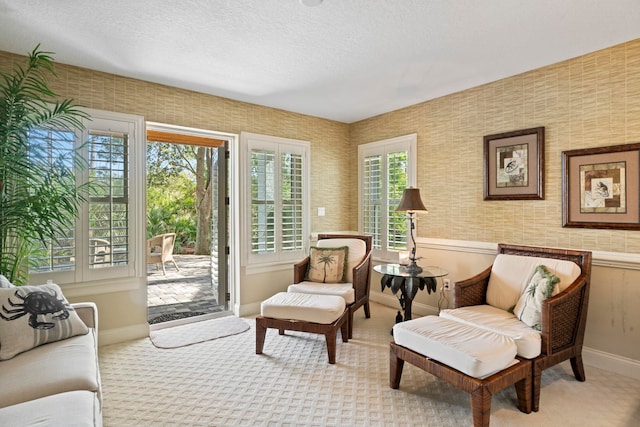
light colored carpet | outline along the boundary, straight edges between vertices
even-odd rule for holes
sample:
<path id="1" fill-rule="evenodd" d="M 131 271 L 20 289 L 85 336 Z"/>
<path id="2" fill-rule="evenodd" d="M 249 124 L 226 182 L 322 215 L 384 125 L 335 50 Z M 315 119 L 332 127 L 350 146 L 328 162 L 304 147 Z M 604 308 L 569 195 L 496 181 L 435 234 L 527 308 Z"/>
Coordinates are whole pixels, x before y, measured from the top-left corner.
<path id="1" fill-rule="evenodd" d="M 248 330 L 250 326 L 248 322 L 233 316 L 227 316 L 214 319 L 199 321 L 163 329 L 153 330 L 150 333 L 150 339 L 155 347 L 168 349 L 169 348 L 176 348 L 237 334 Z"/>
<path id="2" fill-rule="evenodd" d="M 168 350 L 157 349 L 146 339 L 101 347 L 100 358 L 104 400 L 103 415 L 105 426 L 448 426 L 471 426 L 472 422 L 469 396 L 446 383 L 406 363 L 399 391 L 389 388 L 389 332 L 394 322 L 396 310 L 372 303 L 372 319 L 365 319 L 361 309 L 355 316 L 354 338 L 345 344 L 338 338 L 335 365 L 328 365 L 324 336 L 293 332 L 280 337 L 276 330 L 268 330 L 262 355 L 255 355 L 255 321 L 247 318 L 252 331 L 194 345 Z M 568 362 L 543 372 L 540 412 L 528 414 L 517 411 L 515 390 L 511 387 L 492 398 L 491 426 L 640 426 L 640 381 L 586 366 L 587 382 L 575 381 Z"/>

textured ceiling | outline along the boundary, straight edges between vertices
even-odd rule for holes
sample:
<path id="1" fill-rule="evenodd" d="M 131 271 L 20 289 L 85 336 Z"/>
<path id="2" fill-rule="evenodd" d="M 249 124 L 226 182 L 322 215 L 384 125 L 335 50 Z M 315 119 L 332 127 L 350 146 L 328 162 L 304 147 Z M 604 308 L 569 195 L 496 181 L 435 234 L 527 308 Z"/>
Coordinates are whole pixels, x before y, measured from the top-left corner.
<path id="1" fill-rule="evenodd" d="M 42 49 L 55 52 L 56 61 L 60 62 L 348 123 L 561 61 L 640 37 L 640 0 L 325 0 L 320 6 L 308 7 L 295 0 L 0 0 L 0 50 L 26 55 L 40 42 Z"/>

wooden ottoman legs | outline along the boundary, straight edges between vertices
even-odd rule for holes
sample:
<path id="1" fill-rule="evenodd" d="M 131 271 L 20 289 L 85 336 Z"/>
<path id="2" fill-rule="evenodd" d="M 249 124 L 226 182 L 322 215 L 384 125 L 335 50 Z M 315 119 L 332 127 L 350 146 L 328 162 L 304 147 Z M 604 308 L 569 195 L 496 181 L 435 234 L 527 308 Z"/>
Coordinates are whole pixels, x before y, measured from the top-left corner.
<path id="1" fill-rule="evenodd" d="M 337 331 L 340 330 L 343 342 L 348 342 L 349 324 L 348 319 L 349 311 L 347 308 L 342 315 L 331 324 L 324 324 L 293 320 L 281 319 L 260 316 L 256 318 L 256 354 L 262 354 L 266 332 L 267 328 L 271 328 L 278 329 L 280 335 L 283 335 L 285 330 L 297 331 L 311 333 L 322 334 L 325 336 L 328 358 L 330 364 L 335 364 Z"/>
<path id="2" fill-rule="evenodd" d="M 511 385 L 515 385 L 518 401 L 518 409 L 525 413 L 530 413 L 532 409 L 532 374 L 531 361 L 524 359 L 519 359 L 519 363 L 511 366 L 489 377 L 482 379 L 471 377 L 446 365 L 391 342 L 390 347 L 390 387 L 394 389 L 399 388 L 404 362 L 406 361 L 422 369 L 464 391 L 470 393 L 474 427 L 489 426 L 492 395 Z"/>

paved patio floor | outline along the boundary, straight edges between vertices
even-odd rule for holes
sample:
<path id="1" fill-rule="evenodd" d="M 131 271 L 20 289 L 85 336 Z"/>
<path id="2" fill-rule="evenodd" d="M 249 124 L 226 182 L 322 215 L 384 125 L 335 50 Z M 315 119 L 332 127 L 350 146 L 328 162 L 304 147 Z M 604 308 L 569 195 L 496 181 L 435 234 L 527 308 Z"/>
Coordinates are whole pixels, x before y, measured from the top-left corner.
<path id="1" fill-rule="evenodd" d="M 177 271 L 171 262 L 165 264 L 166 275 L 163 275 L 161 266 L 147 265 L 148 293 L 148 321 L 164 314 L 191 312 L 198 312 L 207 314 L 222 311 L 214 294 L 211 279 L 210 257 L 197 255 L 173 255 L 181 271 Z"/>

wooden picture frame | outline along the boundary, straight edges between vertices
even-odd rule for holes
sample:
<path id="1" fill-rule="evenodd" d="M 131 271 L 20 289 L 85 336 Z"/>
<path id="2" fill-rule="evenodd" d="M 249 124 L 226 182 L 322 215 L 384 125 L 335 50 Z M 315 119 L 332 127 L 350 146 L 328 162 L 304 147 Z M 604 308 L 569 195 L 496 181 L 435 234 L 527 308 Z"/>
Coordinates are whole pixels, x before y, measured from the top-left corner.
<path id="1" fill-rule="evenodd" d="M 521 130 L 484 136 L 484 200 L 544 200 L 544 126 Z"/>
<path id="2" fill-rule="evenodd" d="M 562 171 L 563 227 L 640 230 L 640 143 L 564 151 L 562 155 Z"/>

